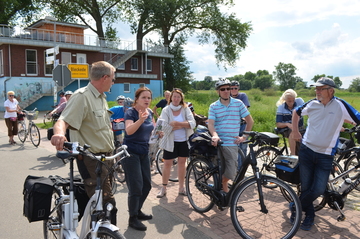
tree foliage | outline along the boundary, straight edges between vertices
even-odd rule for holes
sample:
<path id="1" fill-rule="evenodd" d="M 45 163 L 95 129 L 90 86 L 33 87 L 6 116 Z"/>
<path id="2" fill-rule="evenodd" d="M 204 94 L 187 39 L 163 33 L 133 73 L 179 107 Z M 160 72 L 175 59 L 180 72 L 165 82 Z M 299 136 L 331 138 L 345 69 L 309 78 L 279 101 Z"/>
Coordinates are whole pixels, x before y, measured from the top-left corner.
<path id="1" fill-rule="evenodd" d="M 286 63 L 281 62 L 274 68 L 276 69 L 273 73 L 275 79 L 279 82 L 280 90 L 284 91 L 288 89 L 295 89 L 297 83 L 302 81 L 302 78 L 296 76 L 296 72 L 297 68 L 293 65 L 290 63 L 286 64 Z"/>
<path id="2" fill-rule="evenodd" d="M 184 39 L 188 39 L 188 37 L 196 35 L 200 45 L 213 44 L 215 47 L 215 56 L 218 66 L 222 62 L 224 69 L 228 66 L 234 66 L 240 55 L 240 53 L 246 46 L 246 41 L 252 29 L 251 23 L 242 23 L 235 16 L 235 14 L 223 14 L 220 8 L 227 5 L 232 6 L 234 0 L 150 0 L 128 0 L 121 5 L 124 14 L 122 17 L 130 23 L 133 33 L 136 33 L 138 49 L 141 49 L 143 39 L 147 34 L 155 32 L 161 35 L 164 46 L 170 46 L 174 39 L 180 37 Z M 171 77 L 167 77 L 172 73 L 166 71 L 171 69 L 167 67 L 165 70 L 167 76 L 166 84 L 171 86 Z"/>
<path id="3" fill-rule="evenodd" d="M 33 19 L 32 18 L 32 14 L 38 10 L 38 8 L 36 4 L 31 0 L 0 0 L 0 24 L 11 25 L 16 21 L 18 17 L 24 17 L 25 21 L 28 22 Z"/>
<path id="4" fill-rule="evenodd" d="M 34 0 L 41 3 L 44 7 L 48 7 L 52 12 L 54 16 L 60 21 L 77 23 L 81 23 L 87 25 L 91 30 L 97 34 L 100 39 L 105 38 L 104 23 L 108 24 L 107 27 L 111 27 L 111 24 L 115 22 L 118 18 L 119 14 L 118 10 L 115 6 L 119 4 L 122 0 Z M 92 26 L 92 21 L 96 22 L 95 23 L 95 27 Z M 111 28 L 107 28 L 110 30 L 115 30 Z M 91 20 L 88 20 L 90 16 Z M 112 34 L 110 31 L 110 35 Z"/>
<path id="5" fill-rule="evenodd" d="M 324 74 L 320 75 L 315 75 L 311 80 L 314 82 L 316 82 L 319 78 L 324 77 L 330 78 L 333 79 L 336 86 L 336 88 L 340 88 L 342 86 L 342 82 L 338 76 L 334 78 L 334 77 L 329 75 L 327 76 Z"/>
<path id="6" fill-rule="evenodd" d="M 353 79 L 348 89 L 351 92 L 360 92 L 360 77 L 356 77 L 358 78 Z"/>

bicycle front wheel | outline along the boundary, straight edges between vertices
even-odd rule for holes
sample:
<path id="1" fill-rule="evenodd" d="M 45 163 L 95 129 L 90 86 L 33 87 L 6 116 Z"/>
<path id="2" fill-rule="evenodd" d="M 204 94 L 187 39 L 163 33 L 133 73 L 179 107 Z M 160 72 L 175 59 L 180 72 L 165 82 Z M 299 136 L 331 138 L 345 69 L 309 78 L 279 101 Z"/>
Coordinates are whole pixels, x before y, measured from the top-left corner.
<path id="1" fill-rule="evenodd" d="M 30 130 L 30 137 L 31 141 L 35 147 L 38 147 L 40 143 L 40 132 L 37 126 L 33 123 L 32 125 L 31 123 Z"/>
<path id="2" fill-rule="evenodd" d="M 173 159 L 173 163 L 170 170 L 170 174 L 169 181 L 176 182 L 178 182 L 178 158 Z M 156 154 L 155 161 L 156 159 L 156 166 L 158 171 L 160 175 L 162 175 L 164 163 L 163 154 L 163 149 L 159 149 Z"/>
<path id="3" fill-rule="evenodd" d="M 54 189 L 51 200 L 51 204 L 50 208 L 51 210 L 48 219 L 43 221 L 43 227 L 44 239 L 63 239 L 60 236 L 62 222 L 61 224 L 61 214 L 62 216 L 61 206 L 58 205 L 58 201 L 60 197 L 60 195 L 56 189 Z"/>
<path id="4" fill-rule="evenodd" d="M 217 180 L 213 173 L 210 171 L 212 167 L 210 163 L 205 160 L 197 158 L 193 158 L 187 168 L 186 173 L 186 181 L 185 181 L 187 196 L 190 203 L 196 212 L 206 212 L 210 210 L 214 206 L 214 202 L 212 200 L 212 193 L 211 189 L 217 185 Z"/>
<path id="5" fill-rule="evenodd" d="M 232 197 L 230 207 L 231 219 L 234 226 L 239 235 L 243 238 L 292 238 L 296 233 L 300 225 L 301 219 L 301 206 L 299 198 L 291 187 L 284 182 L 276 178 L 262 174 L 260 190 L 257 185 L 256 178 L 253 177 L 246 180 L 237 188 Z M 291 197 L 295 210 L 295 217 L 293 223 L 290 222 L 291 211 L 289 207 L 289 203 L 282 193 L 281 188 L 286 191 L 288 196 Z M 259 195 L 263 197 L 264 208 L 262 210 Z M 270 182 L 277 186 L 272 188 L 267 187 Z"/>
<path id="6" fill-rule="evenodd" d="M 350 169 L 351 169 L 356 166 L 360 163 L 360 159 L 356 156 L 358 155 L 352 155 L 345 163 L 345 165 L 344 170 L 346 171 Z M 360 177 L 360 169 L 358 168 L 356 169 L 348 174 L 348 175 L 352 181 L 353 181 Z M 360 191 L 360 185 L 356 186 L 358 187 L 355 187 L 356 190 Z"/>
<path id="7" fill-rule="evenodd" d="M 99 227 L 97 234 L 97 238 L 102 239 L 127 239 L 118 231 L 113 231 L 108 228 L 104 227 Z M 86 237 L 86 239 L 91 239 L 91 233 L 89 232 Z"/>
<path id="8" fill-rule="evenodd" d="M 25 142 L 27 136 L 26 131 L 26 126 L 24 121 L 19 121 L 18 124 L 18 136 L 19 140 L 23 143 Z"/>

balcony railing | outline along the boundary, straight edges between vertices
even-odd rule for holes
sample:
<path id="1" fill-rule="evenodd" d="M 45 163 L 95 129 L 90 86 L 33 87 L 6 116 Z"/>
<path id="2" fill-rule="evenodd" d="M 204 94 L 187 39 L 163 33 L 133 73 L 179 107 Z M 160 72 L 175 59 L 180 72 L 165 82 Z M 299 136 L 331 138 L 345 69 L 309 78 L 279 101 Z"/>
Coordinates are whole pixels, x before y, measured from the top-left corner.
<path id="1" fill-rule="evenodd" d="M 112 39 L 100 38 L 95 35 L 82 34 L 69 32 L 49 30 L 45 29 L 32 28 L 20 29 L 20 31 L 15 31 L 13 27 L 1 24 L 0 25 L 0 42 L 2 37 L 31 40 L 57 42 L 62 43 L 79 44 L 88 46 L 92 46 L 122 50 L 130 51 L 135 50 L 137 46 L 135 41 L 126 41 L 118 39 L 114 40 Z M 160 53 L 168 53 L 168 49 L 167 47 L 155 44 L 143 43 L 142 49 L 149 52 Z"/>

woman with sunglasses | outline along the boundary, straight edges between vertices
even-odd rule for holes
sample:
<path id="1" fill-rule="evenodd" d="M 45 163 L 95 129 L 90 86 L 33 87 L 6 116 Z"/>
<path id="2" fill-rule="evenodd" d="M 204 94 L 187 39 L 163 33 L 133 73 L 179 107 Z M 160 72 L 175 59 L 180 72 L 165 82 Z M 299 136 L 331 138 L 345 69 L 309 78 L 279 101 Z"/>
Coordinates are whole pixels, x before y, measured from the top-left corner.
<path id="1" fill-rule="evenodd" d="M 20 110 L 20 107 L 17 100 L 15 99 L 15 95 L 14 91 L 9 91 L 7 92 L 8 98 L 4 103 L 5 110 L 5 114 L 4 116 L 6 125 L 8 129 L 9 142 L 12 146 L 13 145 L 17 143 L 14 141 L 14 135 L 17 135 L 18 131 L 17 112 L 21 111 Z"/>

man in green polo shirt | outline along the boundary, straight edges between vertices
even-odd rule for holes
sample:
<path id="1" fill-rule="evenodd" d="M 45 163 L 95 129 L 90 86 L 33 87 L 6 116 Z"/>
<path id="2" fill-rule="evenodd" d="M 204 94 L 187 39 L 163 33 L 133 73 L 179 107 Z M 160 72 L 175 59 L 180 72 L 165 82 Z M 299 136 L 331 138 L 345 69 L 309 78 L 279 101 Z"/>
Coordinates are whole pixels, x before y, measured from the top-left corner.
<path id="1" fill-rule="evenodd" d="M 54 134 L 51 140 L 52 145 L 56 146 L 56 150 L 62 150 L 64 142 L 66 139 L 64 136 L 67 128 L 71 129 L 70 135 L 71 142 L 77 142 L 81 145 L 87 144 L 91 146 L 90 151 L 95 154 L 112 154 L 114 147 L 113 133 L 111 128 L 110 119 L 111 112 L 108 109 L 105 92 L 108 92 L 114 83 L 115 69 L 111 64 L 103 61 L 92 63 L 90 71 L 90 83 L 85 87 L 79 89 L 75 92 L 67 103 L 67 105 L 54 127 Z M 77 162 L 79 171 L 84 181 L 86 192 L 90 198 L 95 193 L 96 181 L 96 177 L 95 170 L 97 161 L 85 156 L 79 156 Z M 111 217 L 112 224 L 116 225 L 116 213 L 115 200 L 111 192 L 111 186 L 108 178 L 103 186 L 104 203 L 111 202 L 114 206 Z M 102 178 L 105 178 L 108 172 L 104 166 L 102 169 Z"/>

